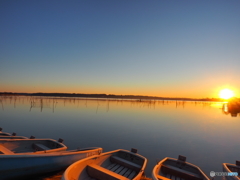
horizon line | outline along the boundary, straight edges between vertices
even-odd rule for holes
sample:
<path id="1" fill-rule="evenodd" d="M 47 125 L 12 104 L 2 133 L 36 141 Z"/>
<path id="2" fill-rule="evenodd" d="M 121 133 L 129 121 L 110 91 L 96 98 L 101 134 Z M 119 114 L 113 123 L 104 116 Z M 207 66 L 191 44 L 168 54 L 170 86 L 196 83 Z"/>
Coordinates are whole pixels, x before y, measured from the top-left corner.
<path id="1" fill-rule="evenodd" d="M 210 97 L 202 98 L 196 98 L 178 97 L 165 97 L 159 96 L 141 95 L 123 95 L 115 94 L 97 93 L 58 93 L 56 92 L 52 93 L 38 92 L 34 93 L 18 92 L 0 92 L 0 95 L 6 94 L 17 95 L 34 95 L 38 96 L 42 95 L 49 96 L 53 96 L 70 97 L 92 97 L 105 98 L 109 98 L 113 97 L 118 98 L 129 98 L 131 97 L 135 99 L 137 98 L 141 98 L 158 99 L 172 99 L 176 100 L 179 99 L 200 100 L 217 100 L 219 101 L 223 99 L 219 98 L 208 98 Z M 69 96 L 64 96 L 64 95 L 68 95 Z"/>

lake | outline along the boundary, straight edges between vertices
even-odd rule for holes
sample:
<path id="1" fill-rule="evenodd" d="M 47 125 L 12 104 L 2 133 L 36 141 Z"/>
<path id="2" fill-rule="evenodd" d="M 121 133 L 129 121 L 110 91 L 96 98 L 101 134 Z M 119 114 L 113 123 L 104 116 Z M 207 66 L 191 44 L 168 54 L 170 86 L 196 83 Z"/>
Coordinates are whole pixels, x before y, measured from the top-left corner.
<path id="1" fill-rule="evenodd" d="M 119 149 L 125 149 L 130 150 L 132 147 L 138 149 L 138 153 L 144 156 L 149 160 L 144 174 L 151 178 L 151 171 L 156 162 L 166 157 L 171 157 L 176 158 L 180 155 L 186 156 L 188 162 L 198 165 L 209 177 L 210 171 L 222 172 L 222 162 L 233 163 L 239 158 L 240 143 L 239 142 L 239 133 L 240 117 L 238 113 L 235 118 L 223 107 L 223 103 L 217 102 L 174 101 L 152 100 L 133 100 L 111 99 L 62 98 L 44 97 L 2 96 L 0 99 L 0 127 L 2 127 L 4 132 L 17 133 L 17 135 L 30 137 L 32 135 L 38 138 L 64 139 L 64 144 L 70 149 L 74 149 L 86 147 L 102 147 L 104 152 Z M 55 174 L 55 178 L 53 174 L 42 177 L 36 177 L 36 179 L 60 179 L 61 173 Z"/>

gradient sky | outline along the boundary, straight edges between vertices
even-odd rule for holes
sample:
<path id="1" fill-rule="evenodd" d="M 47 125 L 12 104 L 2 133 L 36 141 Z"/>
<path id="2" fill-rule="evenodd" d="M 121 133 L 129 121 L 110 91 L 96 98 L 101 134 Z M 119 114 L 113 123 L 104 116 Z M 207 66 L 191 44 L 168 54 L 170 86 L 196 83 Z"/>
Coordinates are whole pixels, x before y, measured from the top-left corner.
<path id="1" fill-rule="evenodd" d="M 238 98 L 240 94 L 240 1 L 236 0 L 108 0 L 22 0 L 0 0 L 0 92 L 55 92 L 78 93 L 98 93 L 131 95 L 144 95 L 170 97 L 191 97 L 195 98 L 218 97 L 218 90 L 227 87 L 233 89 Z"/>

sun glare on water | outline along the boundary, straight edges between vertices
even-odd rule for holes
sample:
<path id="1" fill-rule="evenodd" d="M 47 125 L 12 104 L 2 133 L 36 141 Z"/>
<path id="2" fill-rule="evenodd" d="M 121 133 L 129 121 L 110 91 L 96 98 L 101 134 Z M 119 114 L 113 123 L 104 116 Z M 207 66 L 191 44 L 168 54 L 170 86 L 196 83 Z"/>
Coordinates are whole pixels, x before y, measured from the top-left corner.
<path id="1" fill-rule="evenodd" d="M 232 90 L 228 89 L 224 89 L 220 91 L 219 96 L 220 98 L 228 100 L 227 99 L 234 97 L 232 96 L 234 96 L 234 92 Z"/>

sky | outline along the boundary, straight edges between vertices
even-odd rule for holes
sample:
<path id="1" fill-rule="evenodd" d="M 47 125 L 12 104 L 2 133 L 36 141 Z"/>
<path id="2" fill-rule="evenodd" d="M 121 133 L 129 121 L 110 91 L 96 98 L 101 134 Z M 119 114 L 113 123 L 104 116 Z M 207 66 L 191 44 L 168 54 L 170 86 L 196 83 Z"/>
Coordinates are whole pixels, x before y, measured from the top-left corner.
<path id="1" fill-rule="evenodd" d="M 82 93 L 97 93 L 125 95 L 142 95 L 168 97 L 206 98 L 218 97 L 218 92 L 224 88 L 231 88 L 239 98 L 240 94 L 240 0 L 109 0 L 29 0 L 0 0 L 0 92 L 24 92 L 33 93 L 37 92 Z"/>

